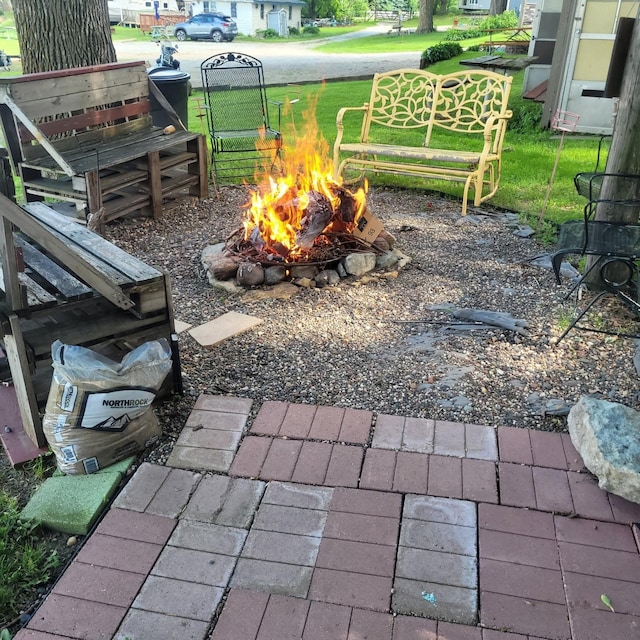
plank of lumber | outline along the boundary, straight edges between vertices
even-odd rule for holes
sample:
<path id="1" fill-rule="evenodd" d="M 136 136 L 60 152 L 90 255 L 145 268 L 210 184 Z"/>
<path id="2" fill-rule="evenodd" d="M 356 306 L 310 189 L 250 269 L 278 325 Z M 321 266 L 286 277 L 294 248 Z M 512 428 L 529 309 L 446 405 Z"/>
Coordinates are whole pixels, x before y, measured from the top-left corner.
<path id="1" fill-rule="evenodd" d="M 94 265 L 97 269 L 101 269 L 120 284 L 138 284 L 163 277 L 162 273 L 156 269 L 148 265 L 96 234 L 40 202 L 26 203 L 24 209 L 56 236 L 67 241 L 71 246 L 75 246 L 77 252 Z"/>
<path id="2" fill-rule="evenodd" d="M 36 273 L 61 295 L 65 300 L 74 300 L 89 297 L 93 295 L 92 289 L 77 279 L 71 274 L 25 240 L 25 239 L 18 236 L 14 236 L 14 244 L 22 249 L 25 263 L 31 270 Z"/>
<path id="3" fill-rule="evenodd" d="M 191 336 L 203 346 L 213 346 L 226 339 L 245 331 L 262 322 L 262 319 L 235 312 L 229 312 L 211 321 L 193 328 L 188 331 Z"/>

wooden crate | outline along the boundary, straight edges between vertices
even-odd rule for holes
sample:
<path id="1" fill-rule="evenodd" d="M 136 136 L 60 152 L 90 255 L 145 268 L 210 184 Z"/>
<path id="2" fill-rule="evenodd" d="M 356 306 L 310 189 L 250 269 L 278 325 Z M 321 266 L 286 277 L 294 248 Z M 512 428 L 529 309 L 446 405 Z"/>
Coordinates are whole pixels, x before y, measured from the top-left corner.
<path id="1" fill-rule="evenodd" d="M 125 252 L 100 236 L 43 203 L 27 203 L 22 208 L 0 194 L 0 256 L 2 260 L 0 275 L 0 342 L 8 357 L 13 383 L 19 398 L 22 421 L 26 432 L 37 446 L 46 445 L 41 422 L 52 378 L 51 345 L 56 339 L 68 344 L 86 346 L 118 361 L 129 351 L 146 341 L 166 338 L 172 347 L 173 371 L 164 384 L 160 395 L 182 391 L 180 368 L 168 276 Z"/>

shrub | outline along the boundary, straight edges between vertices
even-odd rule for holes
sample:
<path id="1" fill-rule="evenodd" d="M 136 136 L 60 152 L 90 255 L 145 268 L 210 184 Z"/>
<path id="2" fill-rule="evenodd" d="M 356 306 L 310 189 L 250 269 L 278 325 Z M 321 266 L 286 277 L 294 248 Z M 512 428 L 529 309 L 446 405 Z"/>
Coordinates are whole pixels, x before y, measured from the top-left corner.
<path id="1" fill-rule="evenodd" d="M 314 35 L 316 35 L 320 33 L 320 29 L 318 27 L 309 25 L 303 28 L 303 34 Z"/>
<path id="2" fill-rule="evenodd" d="M 289 34 L 292 35 L 298 36 L 300 35 L 300 31 L 298 28 L 294 27 L 289 27 Z"/>
<path id="3" fill-rule="evenodd" d="M 523 99 L 521 102 L 516 101 L 512 108 L 513 114 L 512 118 L 508 121 L 507 130 L 522 133 L 534 133 L 539 132 L 542 114 L 543 104 Z"/>
<path id="4" fill-rule="evenodd" d="M 425 50 L 422 54 L 420 60 L 420 69 L 423 69 L 430 65 L 440 61 L 448 60 L 462 53 L 462 47 L 456 42 L 442 42 Z"/>
<path id="5" fill-rule="evenodd" d="M 263 38 L 266 39 L 270 39 L 277 38 L 278 34 L 275 29 L 269 28 L 265 30 L 264 30 L 262 34 Z"/>
<path id="6" fill-rule="evenodd" d="M 480 37 L 485 33 L 476 27 L 472 29 L 467 29 L 463 30 L 459 29 L 451 29 L 447 30 L 444 36 L 443 41 L 448 42 L 458 41 Z"/>
<path id="7" fill-rule="evenodd" d="M 514 11 L 506 11 L 500 15 L 488 16 L 481 21 L 478 27 L 482 31 L 487 31 L 493 29 L 500 29 L 516 27 L 518 26 L 518 18 Z"/>

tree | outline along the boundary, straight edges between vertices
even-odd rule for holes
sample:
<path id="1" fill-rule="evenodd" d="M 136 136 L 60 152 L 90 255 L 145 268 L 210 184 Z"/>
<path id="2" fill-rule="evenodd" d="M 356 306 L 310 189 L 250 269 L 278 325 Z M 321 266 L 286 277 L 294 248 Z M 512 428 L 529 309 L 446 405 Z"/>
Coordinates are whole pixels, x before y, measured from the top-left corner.
<path id="1" fill-rule="evenodd" d="M 433 18 L 435 0 L 419 0 L 419 19 L 418 26 L 415 33 L 430 33 L 434 31 Z"/>
<path id="2" fill-rule="evenodd" d="M 634 99 L 640 89 L 640 11 L 635 22 L 623 74 L 617 114 L 605 171 L 606 174 L 625 174 L 640 175 L 640 110 L 640 104 Z M 595 220 L 605 222 L 615 222 L 631 224 L 638 224 L 640 217 L 640 180 L 635 180 L 605 176 L 596 205 Z M 625 282 L 628 275 L 623 262 L 615 261 L 608 266 L 607 277 L 613 282 Z M 600 271 L 594 268 L 585 280 L 591 289 L 602 289 L 604 285 L 600 277 Z M 599 257 L 593 255 L 588 257 L 586 266 L 587 270 L 595 266 Z M 624 201 L 631 202 L 622 206 L 613 201 Z"/>
<path id="3" fill-rule="evenodd" d="M 368 6 L 367 0 L 333 0 L 333 15 L 337 20 L 347 22 L 352 21 L 357 16 L 365 16 Z"/>
<path id="4" fill-rule="evenodd" d="M 115 62 L 116 55 L 111 36 L 107 0 L 13 0 L 13 4 L 17 35 L 20 44 L 23 72 L 30 73 L 55 70 Z"/>
<path id="5" fill-rule="evenodd" d="M 637 98 L 640 87 L 640 12 L 635 21 L 623 74 L 617 113 L 605 173 L 640 175 L 640 104 Z M 617 180 L 612 178 L 604 180 L 599 198 L 603 200 L 634 200 L 640 203 L 640 180 Z M 637 223 L 640 216 L 640 206 L 636 207 L 626 206 L 620 207 L 603 205 L 597 207 L 596 220 Z"/>
<path id="6" fill-rule="evenodd" d="M 506 11 L 507 7 L 507 0 L 491 0 L 489 15 L 500 15 Z"/>

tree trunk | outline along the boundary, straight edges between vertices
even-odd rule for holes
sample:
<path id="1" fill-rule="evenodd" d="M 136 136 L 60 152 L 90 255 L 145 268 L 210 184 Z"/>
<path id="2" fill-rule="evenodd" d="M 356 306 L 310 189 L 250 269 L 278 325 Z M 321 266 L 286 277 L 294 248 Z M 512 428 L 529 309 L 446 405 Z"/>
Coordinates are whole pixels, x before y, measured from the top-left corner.
<path id="1" fill-rule="evenodd" d="M 491 0 L 489 15 L 500 15 L 506 11 L 507 4 L 507 0 Z"/>
<path id="2" fill-rule="evenodd" d="M 107 0 L 13 0 L 14 13 L 17 33 L 21 51 L 23 73 L 31 73 L 65 69 L 107 63 L 116 61 L 116 55 L 111 36 L 108 14 Z"/>
<path id="3" fill-rule="evenodd" d="M 434 8 L 435 0 L 420 0 L 419 5 L 419 19 L 418 26 L 415 33 L 430 33 L 434 31 L 433 20 Z"/>
<path id="4" fill-rule="evenodd" d="M 640 102 L 637 98 L 640 90 L 640 14 L 636 18 L 629 50 L 625 64 L 617 115 L 605 172 L 610 173 L 640 174 Z M 603 180 L 602 188 L 599 196 L 599 200 L 634 200 L 640 202 L 640 180 L 611 178 Z M 604 203 L 597 206 L 596 220 L 638 223 L 640 216 L 640 206 L 617 206 Z"/>
<path id="5" fill-rule="evenodd" d="M 624 70 L 618 107 L 605 173 L 640 174 L 640 103 L 636 98 L 640 89 L 640 13 L 636 19 Z M 598 198 L 595 215 L 596 221 L 638 224 L 640 217 L 640 179 L 611 177 L 604 179 Z M 594 269 L 586 281 L 590 289 L 599 289 L 603 286 L 598 269 Z M 623 280 L 625 275 L 624 267 L 613 267 L 609 275 L 614 280 Z M 587 268 L 591 267 L 598 258 L 590 255 L 587 261 Z M 626 205 L 619 201 L 627 201 Z"/>

